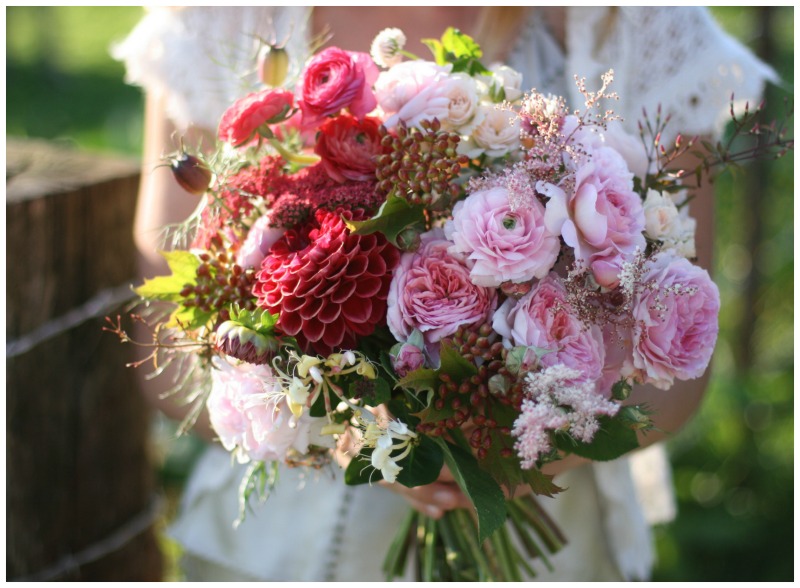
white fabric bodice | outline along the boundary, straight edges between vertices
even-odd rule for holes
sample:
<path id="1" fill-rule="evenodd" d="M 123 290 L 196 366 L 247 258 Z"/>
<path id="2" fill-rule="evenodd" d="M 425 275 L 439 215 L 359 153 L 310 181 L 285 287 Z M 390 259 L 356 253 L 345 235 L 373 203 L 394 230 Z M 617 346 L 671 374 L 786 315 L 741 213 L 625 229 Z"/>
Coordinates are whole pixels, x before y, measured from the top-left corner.
<path id="1" fill-rule="evenodd" d="M 524 86 L 569 97 L 573 109 L 583 105 L 571 76 L 587 77 L 589 89 L 597 88 L 601 74 L 613 66 L 619 102 L 610 105 L 633 131 L 643 106 L 653 113 L 658 105 L 673 116 L 672 133 L 714 134 L 727 112 L 732 91 L 740 101 L 757 98 L 766 79 L 775 79 L 774 73 L 718 28 L 704 8 L 602 8 L 568 8 L 565 55 L 532 9 L 507 62 L 523 74 Z M 381 560 L 408 505 L 402 498 L 381 488 L 348 488 L 334 472 L 305 476 L 300 470 L 284 470 L 275 493 L 235 530 L 231 525 L 237 514 L 237 487 L 243 473 L 219 447 L 212 447 L 204 454 L 185 491 L 182 512 L 170 531 L 187 551 L 227 569 L 229 578 L 280 580 L 381 580 Z M 125 41 L 114 48 L 114 55 L 127 63 L 127 80 L 165 97 L 169 115 L 180 129 L 193 125 L 214 130 L 224 109 L 235 99 L 257 88 L 254 67 L 260 40 L 286 42 L 295 73 L 305 59 L 308 15 L 303 7 L 270 7 L 152 9 Z M 591 464 L 565 473 L 556 482 L 569 489 L 554 499 L 539 499 L 570 539 L 567 548 L 553 558 L 554 574 L 535 564 L 542 580 L 598 580 L 647 579 L 654 560 L 649 524 L 673 519 L 675 508 L 669 466 L 662 446 L 656 445 L 615 462 Z"/>

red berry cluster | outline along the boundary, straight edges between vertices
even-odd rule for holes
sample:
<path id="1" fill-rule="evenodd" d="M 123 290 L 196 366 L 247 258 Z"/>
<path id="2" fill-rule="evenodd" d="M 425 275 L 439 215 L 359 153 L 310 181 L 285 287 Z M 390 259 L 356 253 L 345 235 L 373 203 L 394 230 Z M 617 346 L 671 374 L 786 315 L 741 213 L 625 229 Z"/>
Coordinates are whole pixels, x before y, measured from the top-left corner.
<path id="1" fill-rule="evenodd" d="M 438 119 L 421 122 L 422 129 L 408 128 L 402 124 L 396 128 L 396 134 L 390 134 L 385 128 L 381 129 L 382 136 L 381 145 L 388 152 L 378 157 L 376 175 L 378 182 L 378 191 L 387 195 L 393 194 L 407 199 L 414 204 L 431 204 L 443 196 L 454 199 L 458 194 L 461 188 L 452 181 L 459 175 L 462 167 L 468 163 L 468 157 L 457 154 L 457 148 L 460 138 L 459 134 L 442 131 Z"/>
<path id="2" fill-rule="evenodd" d="M 206 312 L 220 311 L 220 320 L 226 320 L 230 318 L 227 308 L 235 303 L 241 308 L 252 311 L 256 309 L 256 300 L 252 292 L 252 287 L 255 280 L 255 271 L 251 268 L 246 270 L 231 260 L 228 254 L 223 251 L 215 255 L 205 252 L 199 255 L 201 262 L 196 271 L 196 284 L 186 283 L 179 294 L 184 298 L 183 305 L 189 307 L 196 307 Z"/>
<path id="3" fill-rule="evenodd" d="M 494 407 L 499 403 L 519 410 L 523 396 L 522 383 L 509 372 L 505 366 L 506 351 L 500 341 L 490 341 L 491 325 L 485 324 L 478 327 L 461 327 L 449 340 L 466 360 L 473 362 L 479 357 L 481 362 L 476 375 L 456 383 L 448 374 L 439 374 L 440 381 L 433 407 L 435 411 L 446 411 L 453 416 L 417 425 L 418 431 L 435 436 L 445 435 L 447 431 L 467 425 L 470 429 L 468 440 L 478 459 L 486 458 L 495 438 L 499 435 L 506 437 L 510 436 L 510 427 L 501 425 L 495 418 Z M 498 375 L 506 378 L 509 383 L 508 388 L 501 393 L 493 392 L 490 387 L 490 379 Z M 499 452 L 502 457 L 510 457 L 514 453 L 510 447 L 503 447 Z"/>

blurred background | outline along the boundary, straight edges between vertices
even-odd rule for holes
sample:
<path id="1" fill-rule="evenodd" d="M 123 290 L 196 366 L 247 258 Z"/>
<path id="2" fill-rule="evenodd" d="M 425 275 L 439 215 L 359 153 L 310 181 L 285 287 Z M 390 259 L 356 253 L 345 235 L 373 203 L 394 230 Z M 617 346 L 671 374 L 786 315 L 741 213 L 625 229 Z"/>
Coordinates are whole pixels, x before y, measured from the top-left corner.
<path id="1" fill-rule="evenodd" d="M 710 390 L 698 415 L 670 444 L 680 512 L 676 521 L 657 530 L 659 562 L 654 579 L 681 581 L 786 581 L 794 579 L 794 549 L 793 258 L 793 157 L 752 164 L 719 177 L 716 182 L 717 235 L 714 275 L 722 294 L 721 332 L 715 356 Z M 136 157 L 141 149 L 143 100 L 139 90 L 123 84 L 124 68 L 109 57 L 108 47 L 131 29 L 143 12 L 138 7 L 10 7 L 6 8 L 7 99 L 7 141 L 11 137 L 44 138 L 94 154 Z M 776 68 L 784 83 L 767 91 L 767 107 L 772 118 L 782 115 L 786 98 L 793 104 L 793 7 L 719 7 L 711 10 L 722 26 Z M 190 438 L 174 439 L 174 429 L 157 418 L 149 437 L 156 486 L 167 496 L 176 497 L 200 445 Z M 165 558 L 167 579 L 180 578 L 174 562 L 180 549 L 163 536 L 162 530 L 174 503 L 172 499 L 156 525 L 159 544 Z"/>

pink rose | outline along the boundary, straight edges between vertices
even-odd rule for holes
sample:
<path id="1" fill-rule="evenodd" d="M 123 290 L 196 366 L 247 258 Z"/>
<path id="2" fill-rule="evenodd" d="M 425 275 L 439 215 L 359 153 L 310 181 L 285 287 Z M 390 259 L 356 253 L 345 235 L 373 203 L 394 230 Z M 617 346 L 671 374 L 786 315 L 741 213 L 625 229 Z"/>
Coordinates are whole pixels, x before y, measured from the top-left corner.
<path id="1" fill-rule="evenodd" d="M 281 89 L 268 89 L 257 93 L 252 93 L 237 101 L 225 111 L 221 119 L 218 132 L 219 139 L 235 146 L 241 145 L 249 141 L 254 135 L 259 127 L 270 124 L 275 124 L 286 119 L 293 106 L 294 97 L 291 92 Z"/>
<path id="2" fill-rule="evenodd" d="M 455 333 L 459 326 L 481 322 L 489 318 L 496 307 L 496 290 L 474 285 L 469 278 L 469 271 L 463 258 L 447 252 L 452 243 L 445 239 L 440 228 L 422 235 L 420 248 L 416 252 L 403 254 L 392 279 L 388 299 L 387 323 L 397 341 L 407 341 L 415 328 L 421 332 L 430 352 L 436 357 L 436 344 L 443 338 Z"/>
<path id="3" fill-rule="evenodd" d="M 416 126 L 423 120 L 436 118 L 442 121 L 448 117 L 450 103 L 449 90 L 450 79 L 449 74 L 450 66 L 441 66 L 429 61 L 414 60 L 403 62 L 380 74 L 375 84 L 375 94 L 379 105 L 388 117 L 384 122 L 385 128 L 392 129 L 402 122 L 411 127 Z"/>
<path id="4" fill-rule="evenodd" d="M 635 376 L 662 389 L 670 388 L 674 378 L 685 380 L 700 377 L 709 365 L 718 333 L 718 317 L 720 305 L 719 291 L 705 270 L 676 255 L 670 251 L 659 254 L 647 264 L 645 273 L 640 280 L 641 286 L 634 292 L 633 309 L 634 320 L 632 362 Z"/>
<path id="5" fill-rule="evenodd" d="M 307 452 L 309 444 L 318 438 L 316 428 L 321 420 L 312 418 L 305 413 L 293 427 L 292 415 L 271 368 L 265 365 L 242 364 L 235 366 L 217 357 L 212 372 L 212 388 L 207 404 L 211 425 L 225 448 L 236 454 L 240 462 L 284 460 L 288 449 L 293 448 L 302 453 Z"/>
<path id="6" fill-rule="evenodd" d="M 425 364 L 425 357 L 424 352 L 421 348 L 409 343 L 403 343 L 396 346 L 398 347 L 394 353 L 389 352 L 393 367 L 398 376 L 402 377 L 413 371 L 422 368 Z"/>
<path id="7" fill-rule="evenodd" d="M 581 151 L 588 152 L 601 147 L 610 147 L 620 154 L 629 169 L 634 175 L 644 179 L 648 171 L 648 158 L 641 138 L 626 132 L 620 121 L 612 121 L 608 123 L 605 129 L 601 131 L 595 127 L 584 127 L 576 131 L 579 119 L 573 115 L 565 117 L 562 131 L 565 136 L 572 136 L 570 142 L 574 144 L 579 144 Z"/>
<path id="8" fill-rule="evenodd" d="M 548 231 L 544 223 L 544 208 L 536 198 L 532 198 L 528 206 L 512 211 L 509 202 L 509 191 L 504 187 L 495 187 L 473 193 L 454 207 L 452 224 L 448 224 L 448 236 L 453 242 L 452 251 L 466 255 L 470 269 L 470 276 L 473 283 L 480 286 L 495 287 L 506 281 L 523 282 L 546 276 L 554 264 L 560 250 L 559 238 Z"/>
<path id="9" fill-rule="evenodd" d="M 591 157 L 580 164 L 574 174 L 574 188 L 568 188 L 569 192 L 552 183 L 538 182 L 537 189 L 550 198 L 546 205 L 545 224 L 552 233 L 561 235 L 567 245 L 573 248 L 577 264 L 591 271 L 599 285 L 609 288 L 617 286 L 622 263 L 632 258 L 637 249 L 644 250 L 646 244 L 643 233 L 645 221 L 641 198 L 633 189 L 632 175 L 621 156 L 615 151 L 607 147 L 599 147 L 591 151 Z"/>
<path id="10" fill-rule="evenodd" d="M 284 229 L 272 227 L 270 225 L 272 221 L 271 216 L 267 214 L 256 220 L 247 235 L 237 255 L 237 263 L 243 268 L 260 268 L 261 263 L 273 244 L 279 240 L 284 234 Z"/>
<path id="11" fill-rule="evenodd" d="M 379 131 L 382 121 L 373 117 L 367 117 L 360 121 L 352 116 L 342 115 L 326 120 L 320 129 L 314 151 L 322 158 L 322 164 L 328 174 L 333 180 L 342 183 L 348 180 L 360 181 L 375 180 L 376 156 L 384 152 Z"/>
<path id="12" fill-rule="evenodd" d="M 365 116 L 375 108 L 376 102 L 371 87 L 380 72 L 367 53 L 345 51 L 336 47 L 329 47 L 311 58 L 306 66 L 299 87 L 299 97 L 298 101 L 302 114 L 302 124 L 306 127 L 318 125 L 324 117 L 335 114 L 345 108 L 349 109 L 352 114 L 360 118 Z"/>
<path id="13" fill-rule="evenodd" d="M 551 273 L 536 284 L 530 292 L 519 300 L 508 298 L 493 316 L 493 329 L 503 337 L 508 346 L 533 346 L 551 351 L 541 357 L 541 364 L 546 367 L 562 364 L 580 372 L 587 381 L 597 381 L 601 376 L 605 359 L 605 352 L 601 329 L 595 325 L 588 327 L 573 313 L 567 300 L 565 287 L 555 273 Z"/>

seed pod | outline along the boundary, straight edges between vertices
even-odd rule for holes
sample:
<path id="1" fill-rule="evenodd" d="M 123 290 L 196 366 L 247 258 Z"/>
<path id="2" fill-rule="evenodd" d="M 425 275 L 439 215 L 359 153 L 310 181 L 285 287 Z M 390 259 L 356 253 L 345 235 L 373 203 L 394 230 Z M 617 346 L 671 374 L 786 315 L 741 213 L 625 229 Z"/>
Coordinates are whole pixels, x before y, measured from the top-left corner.
<path id="1" fill-rule="evenodd" d="M 282 47 L 277 47 L 269 45 L 264 45 L 261 49 L 258 56 L 257 69 L 259 78 L 266 86 L 273 87 L 277 87 L 282 85 L 286 79 L 289 69 L 289 61 L 288 52 Z"/>
<path id="2" fill-rule="evenodd" d="M 212 178 L 212 174 L 209 168 L 198 158 L 185 152 L 180 152 L 169 160 L 170 168 L 178 184 L 187 192 L 194 195 L 203 195 L 208 189 Z"/>

